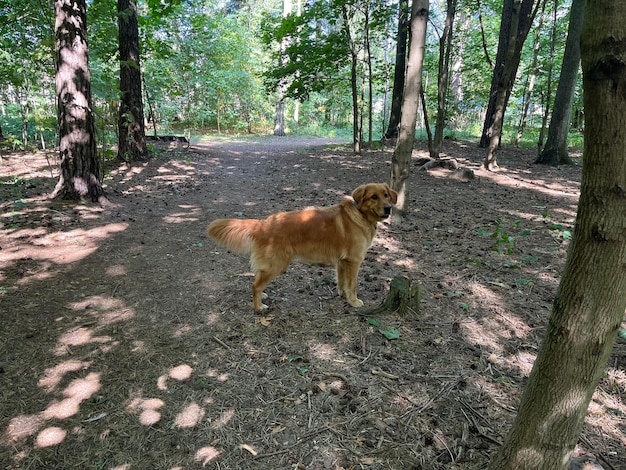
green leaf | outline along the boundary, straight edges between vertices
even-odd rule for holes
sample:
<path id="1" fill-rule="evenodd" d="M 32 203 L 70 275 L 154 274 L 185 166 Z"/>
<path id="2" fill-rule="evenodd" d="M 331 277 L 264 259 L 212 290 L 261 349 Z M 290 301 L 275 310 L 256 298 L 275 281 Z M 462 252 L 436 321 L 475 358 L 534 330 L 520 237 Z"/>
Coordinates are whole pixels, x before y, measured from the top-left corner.
<path id="1" fill-rule="evenodd" d="M 367 318 L 366 321 L 367 324 L 372 325 L 376 327 L 378 327 L 381 325 L 381 321 L 378 319 L 371 318 Z"/>
<path id="2" fill-rule="evenodd" d="M 566 230 L 564 230 L 562 234 L 563 239 L 566 240 L 570 240 L 572 237 L 572 235 L 570 231 Z"/>
<path id="3" fill-rule="evenodd" d="M 401 335 L 400 331 L 392 328 L 393 329 L 389 329 L 385 330 L 381 329 L 378 331 L 389 340 L 391 340 L 398 339 Z"/>
<path id="4" fill-rule="evenodd" d="M 618 336 L 621 338 L 626 340 L 626 329 L 622 328 L 621 327 L 618 331 Z"/>

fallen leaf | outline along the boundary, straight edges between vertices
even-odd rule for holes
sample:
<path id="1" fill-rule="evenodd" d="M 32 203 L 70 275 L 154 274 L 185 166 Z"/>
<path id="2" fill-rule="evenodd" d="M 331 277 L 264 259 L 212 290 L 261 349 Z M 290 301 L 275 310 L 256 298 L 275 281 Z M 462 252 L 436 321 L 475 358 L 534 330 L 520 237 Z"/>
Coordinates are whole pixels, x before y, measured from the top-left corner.
<path id="1" fill-rule="evenodd" d="M 240 448 L 247 451 L 254 456 L 258 455 L 258 451 L 256 450 L 251 446 L 247 444 L 244 444 L 240 445 Z"/>
<path id="2" fill-rule="evenodd" d="M 261 324 L 261 325 L 266 327 L 270 326 L 271 322 L 274 317 L 272 316 L 264 316 L 257 319 L 256 322 L 257 323 Z"/>

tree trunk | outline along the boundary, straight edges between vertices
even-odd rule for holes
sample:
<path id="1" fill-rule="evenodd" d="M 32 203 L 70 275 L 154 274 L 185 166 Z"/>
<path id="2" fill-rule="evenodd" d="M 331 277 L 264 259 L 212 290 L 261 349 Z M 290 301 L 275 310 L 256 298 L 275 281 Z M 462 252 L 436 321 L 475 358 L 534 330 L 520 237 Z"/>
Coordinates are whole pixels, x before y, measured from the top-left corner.
<path id="1" fill-rule="evenodd" d="M 542 118 L 542 123 L 539 134 L 537 146 L 539 152 L 543 147 L 544 138 L 548 121 L 548 117 L 550 112 L 550 107 L 552 103 L 552 81 L 554 66 L 554 61 L 557 36 L 557 22 L 558 0 L 554 0 L 553 11 L 553 21 L 548 65 L 547 76 L 547 84 L 546 86 L 545 99 L 542 93 L 542 99 L 544 102 L 544 112 Z"/>
<path id="2" fill-rule="evenodd" d="M 118 21 L 120 68 L 120 104 L 118 120 L 118 153 L 117 158 L 124 161 L 145 160 L 147 153 L 141 79 L 137 9 L 134 0 L 118 0 Z"/>
<path id="3" fill-rule="evenodd" d="M 547 0 L 542 0 L 541 7 L 541 11 L 536 29 L 535 39 L 533 49 L 533 58 L 529 76 L 527 76 L 527 79 L 523 101 L 522 110 L 516 141 L 516 147 L 518 147 L 525 130 L 534 89 L 536 78 L 538 71 L 538 60 L 541 47 L 542 28 Z M 552 26 L 556 28 L 556 23 Z"/>
<path id="4" fill-rule="evenodd" d="M 276 104 L 275 120 L 274 125 L 274 129 L 273 136 L 286 136 L 285 130 L 284 107 L 285 109 L 284 94 L 281 89 L 279 91 L 279 97 Z M 279 84 L 279 88 L 281 87 Z"/>
<path id="5" fill-rule="evenodd" d="M 71 200 L 88 199 L 95 201 L 104 201 L 104 192 L 99 179 L 99 163 L 96 151 L 95 131 L 90 86 L 90 69 L 89 71 L 85 0 L 55 0 L 56 95 L 60 146 L 61 176 L 51 197 Z"/>
<path id="6" fill-rule="evenodd" d="M 487 109 L 480 143 L 480 147 L 487 147 L 492 143 L 491 138 L 497 131 L 496 126 L 501 127 L 501 123 L 496 124 L 496 117 L 504 120 L 504 113 L 512 88 L 521 56 L 522 47 L 527 36 L 537 11 L 534 7 L 534 0 L 504 0 L 500 29 L 497 55 L 491 84 L 490 97 Z M 512 25 L 513 5 L 518 4 L 517 12 L 518 18 L 516 25 Z M 511 26 L 517 27 L 516 35 L 511 35 Z M 509 79 L 503 82 L 503 75 L 506 71 Z M 514 37 L 514 45 L 510 44 L 510 39 Z M 512 46 L 512 52 L 509 56 L 509 46 Z M 504 97 L 498 95 L 503 93 Z M 498 143 L 500 138 L 498 134 Z"/>
<path id="7" fill-rule="evenodd" d="M 410 163 L 414 141 L 417 113 L 419 104 L 422 75 L 429 4 L 429 0 L 413 0 L 412 5 L 410 25 L 410 42 L 408 62 L 403 99 L 402 112 L 398 138 L 392 158 L 390 179 L 392 188 L 398 193 L 398 200 L 396 206 L 398 210 L 393 213 L 403 218 L 408 208 L 408 202 Z"/>
<path id="8" fill-rule="evenodd" d="M 580 37 L 582 28 L 584 8 L 584 0 L 573 0 L 571 6 L 568 32 L 559 82 L 558 82 L 552 116 L 550 123 L 546 144 L 535 163 L 554 165 L 573 163 L 568 155 L 567 138 L 571 123 L 571 113 L 580 60 Z"/>
<path id="9" fill-rule="evenodd" d="M 449 65 L 452 46 L 452 42 L 454 18 L 456 13 L 457 0 L 447 0 L 447 11 L 444 29 L 440 39 L 439 52 L 439 62 L 438 81 L 437 104 L 438 106 L 435 124 L 435 132 L 432 144 L 429 148 L 431 158 L 438 159 L 442 148 L 446 114 L 446 98 L 448 90 Z"/>
<path id="10" fill-rule="evenodd" d="M 489 467 L 494 470 L 521 469 L 565 469 L 581 431 L 589 402 L 603 373 L 626 308 L 626 161 L 624 151 L 626 144 L 626 53 L 622 43 L 626 35 L 626 2 L 612 0 L 586 0 L 581 46 L 586 124 L 581 189 L 574 235 L 548 327 L 520 404 L 518 413 L 510 433 Z"/>
<path id="11" fill-rule="evenodd" d="M 357 84 L 358 76 L 357 71 L 358 59 L 356 47 L 353 41 L 352 32 L 350 26 L 348 8 L 346 4 L 342 4 L 342 11 L 346 36 L 348 38 L 351 57 L 351 74 L 350 79 L 352 103 L 353 125 L 353 151 L 356 155 L 361 153 L 360 142 L 359 110 L 358 83 Z"/>
<path id="12" fill-rule="evenodd" d="M 402 316 L 419 314 L 421 298 L 421 289 L 419 283 L 412 283 L 407 277 L 400 275 L 396 275 L 392 280 L 390 284 L 390 289 L 386 297 L 379 306 L 365 310 L 362 314 L 367 315 L 398 312 Z"/>
<path id="13" fill-rule="evenodd" d="M 399 10 L 398 21 L 398 28 L 396 46 L 396 58 L 391 106 L 389 121 L 387 129 L 384 135 L 385 139 L 397 138 L 402 106 L 406 67 L 406 50 L 409 24 L 407 20 L 408 12 L 407 14 L 408 4 L 407 0 L 401 0 L 398 5 Z"/>
<path id="14" fill-rule="evenodd" d="M 509 28 L 509 37 L 507 41 L 508 46 L 502 62 L 502 71 L 499 77 L 496 90 L 496 96 L 491 116 L 493 121 L 492 123 L 487 156 L 484 161 L 484 168 L 490 171 L 497 168 L 497 151 L 500 145 L 505 111 L 510 91 L 509 85 L 513 83 L 519 60 L 515 64 L 516 44 L 518 34 L 518 30 L 520 25 L 522 0 L 513 0 L 511 8 Z"/>

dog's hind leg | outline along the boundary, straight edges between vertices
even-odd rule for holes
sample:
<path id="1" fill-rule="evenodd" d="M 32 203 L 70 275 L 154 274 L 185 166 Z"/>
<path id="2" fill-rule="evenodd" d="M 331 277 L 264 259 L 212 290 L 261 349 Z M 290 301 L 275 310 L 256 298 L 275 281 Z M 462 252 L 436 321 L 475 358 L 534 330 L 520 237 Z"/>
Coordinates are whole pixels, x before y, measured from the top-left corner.
<path id="1" fill-rule="evenodd" d="M 266 297 L 263 291 L 269 282 L 277 276 L 271 273 L 270 271 L 261 270 L 255 273 L 255 278 L 253 283 L 252 290 L 253 300 L 252 305 L 255 311 L 260 311 L 264 310 L 268 308 L 268 306 L 262 303 L 262 299 Z"/>
<path id="2" fill-rule="evenodd" d="M 287 269 L 290 259 L 285 259 L 275 258 L 272 263 L 267 263 L 260 267 L 257 266 L 255 273 L 255 277 L 252 288 L 253 298 L 253 303 L 252 305 L 255 311 L 261 311 L 267 309 L 267 305 L 262 303 L 262 299 L 267 297 L 263 291 L 268 284 Z"/>

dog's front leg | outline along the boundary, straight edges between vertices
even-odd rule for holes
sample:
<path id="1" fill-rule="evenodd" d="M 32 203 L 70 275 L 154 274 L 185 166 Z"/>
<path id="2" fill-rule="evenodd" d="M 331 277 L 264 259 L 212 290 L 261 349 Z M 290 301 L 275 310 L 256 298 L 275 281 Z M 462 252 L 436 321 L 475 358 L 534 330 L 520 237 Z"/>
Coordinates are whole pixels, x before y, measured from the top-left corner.
<path id="1" fill-rule="evenodd" d="M 339 260 L 337 267 L 337 283 L 339 294 L 344 295 L 351 306 L 359 308 L 365 304 L 361 300 L 357 298 L 356 290 L 358 273 L 361 263 L 348 260 Z"/>

